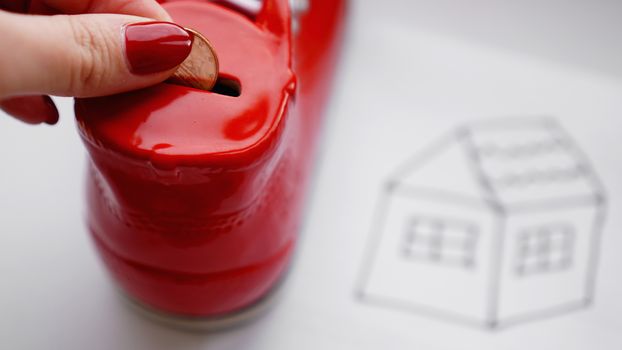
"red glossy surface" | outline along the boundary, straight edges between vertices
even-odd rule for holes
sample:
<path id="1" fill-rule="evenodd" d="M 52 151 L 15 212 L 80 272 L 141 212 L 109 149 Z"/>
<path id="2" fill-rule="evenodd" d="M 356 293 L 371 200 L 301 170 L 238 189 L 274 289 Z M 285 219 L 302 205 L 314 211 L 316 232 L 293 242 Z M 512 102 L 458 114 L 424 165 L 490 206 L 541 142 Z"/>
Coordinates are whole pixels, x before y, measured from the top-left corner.
<path id="1" fill-rule="evenodd" d="M 77 100 L 75 107 L 79 128 L 92 160 L 87 177 L 88 195 L 88 224 L 100 252 L 116 281 L 130 294 L 148 304 L 169 312 L 205 316 L 226 313 L 251 304 L 270 290 L 283 275 L 295 244 L 306 180 L 322 109 L 325 103 L 337 52 L 343 9 L 342 1 L 313 1 L 310 12 L 303 18 L 293 53 L 289 35 L 289 14 L 286 0 L 269 1 L 254 21 L 230 9 L 204 1 L 176 1 L 164 4 L 179 24 L 200 30 L 218 50 L 221 74 L 240 80 L 241 96 L 233 97 L 164 83 L 139 91 L 109 97 Z M 298 86 L 295 99 L 296 83 L 292 70 L 297 70 Z"/>
<path id="2" fill-rule="evenodd" d="M 188 56 L 191 50 L 193 38 L 192 34 L 188 32 L 181 27 L 173 23 L 163 22 L 144 22 L 127 25 L 124 29 L 125 45 L 125 52 L 129 68 L 132 73 L 142 75 L 165 71 L 173 68 L 181 64 Z"/>

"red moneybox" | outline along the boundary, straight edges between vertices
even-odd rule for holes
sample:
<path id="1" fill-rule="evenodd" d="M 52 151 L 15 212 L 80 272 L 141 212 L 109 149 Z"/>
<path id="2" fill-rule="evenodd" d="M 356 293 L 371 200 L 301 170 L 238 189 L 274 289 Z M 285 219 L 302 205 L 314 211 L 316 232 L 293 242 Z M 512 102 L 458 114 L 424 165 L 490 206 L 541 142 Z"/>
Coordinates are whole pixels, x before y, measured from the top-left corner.
<path id="1" fill-rule="evenodd" d="M 344 1 L 316 0 L 296 16 L 296 31 L 292 33 L 292 13 L 287 0 L 265 0 L 256 14 L 245 12 L 225 1 L 164 1 L 164 6 L 180 25 L 198 30 L 208 38 L 218 53 L 220 66 L 219 82 L 212 92 L 165 83 L 137 91 L 112 96 L 75 100 L 75 110 L 79 130 L 90 156 L 87 175 L 87 223 L 98 251 L 119 288 L 132 300 L 156 314 L 177 320 L 204 323 L 210 325 L 227 324 L 251 314 L 273 293 L 286 271 L 295 246 L 314 149 L 339 50 L 345 6 Z"/>

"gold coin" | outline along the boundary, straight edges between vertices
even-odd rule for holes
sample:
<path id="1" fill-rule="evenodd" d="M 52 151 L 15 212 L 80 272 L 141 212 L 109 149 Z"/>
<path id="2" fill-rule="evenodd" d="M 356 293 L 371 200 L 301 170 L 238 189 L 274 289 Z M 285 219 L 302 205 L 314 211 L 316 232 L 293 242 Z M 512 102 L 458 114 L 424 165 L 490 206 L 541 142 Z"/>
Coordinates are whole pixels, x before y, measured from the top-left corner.
<path id="1" fill-rule="evenodd" d="M 168 80 L 169 82 L 181 85 L 209 91 L 215 85 L 218 75 L 218 59 L 215 50 L 209 41 L 201 34 L 192 29 L 184 28 L 193 35 L 193 42 L 190 54 L 178 68 L 172 76 Z"/>

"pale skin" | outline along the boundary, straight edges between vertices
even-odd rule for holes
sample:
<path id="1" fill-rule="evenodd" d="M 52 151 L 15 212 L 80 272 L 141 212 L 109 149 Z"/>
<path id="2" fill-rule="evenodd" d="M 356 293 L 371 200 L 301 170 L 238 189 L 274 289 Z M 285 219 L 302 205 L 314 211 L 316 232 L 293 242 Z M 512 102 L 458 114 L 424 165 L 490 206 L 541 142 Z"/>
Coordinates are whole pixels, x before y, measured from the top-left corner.
<path id="1" fill-rule="evenodd" d="M 51 108 L 56 111 L 48 95 L 83 97 L 102 96 L 137 89 L 159 83 L 171 75 L 175 69 L 146 75 L 135 75 L 130 72 L 125 57 L 121 32 L 124 25 L 144 21 L 171 21 L 170 15 L 154 0 L 0 0 L 0 89 L 0 109 L 32 125 L 50 121 Z M 24 14 L 27 10 L 38 14 Z"/>

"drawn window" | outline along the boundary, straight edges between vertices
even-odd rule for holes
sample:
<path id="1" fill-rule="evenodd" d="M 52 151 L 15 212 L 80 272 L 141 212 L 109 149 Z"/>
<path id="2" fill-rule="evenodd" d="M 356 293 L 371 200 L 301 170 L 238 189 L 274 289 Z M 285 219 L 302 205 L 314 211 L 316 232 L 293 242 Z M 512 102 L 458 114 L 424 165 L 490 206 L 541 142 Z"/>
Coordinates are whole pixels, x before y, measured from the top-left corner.
<path id="1" fill-rule="evenodd" d="M 574 238 L 574 231 L 571 226 L 562 224 L 550 224 L 548 225 L 526 229 L 519 233 L 518 240 L 518 253 L 516 263 L 516 272 L 519 276 L 541 273 L 565 270 L 571 266 Z"/>
<path id="2" fill-rule="evenodd" d="M 475 225 L 458 221 L 428 218 L 415 217 L 407 221 L 402 249 L 405 257 L 415 260 L 439 263 L 470 268 L 474 266 L 475 262 L 477 231 Z"/>

